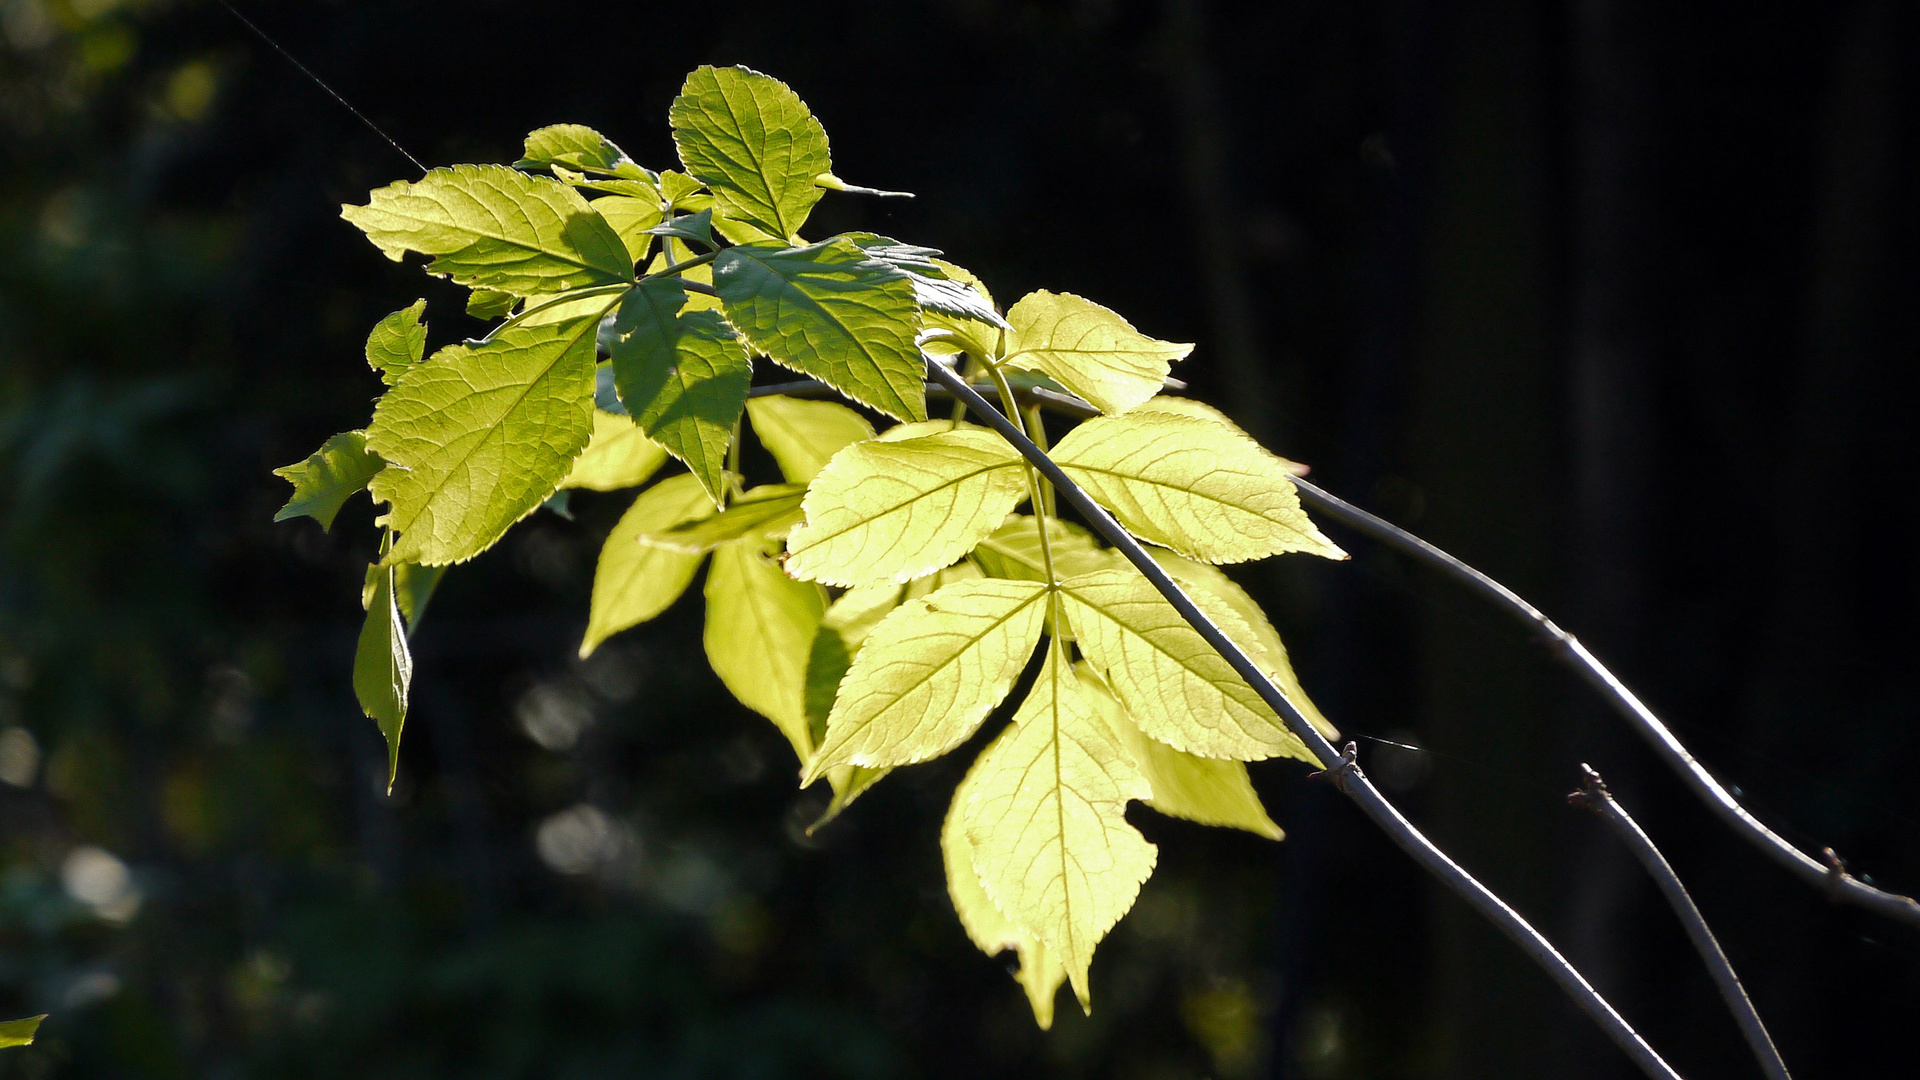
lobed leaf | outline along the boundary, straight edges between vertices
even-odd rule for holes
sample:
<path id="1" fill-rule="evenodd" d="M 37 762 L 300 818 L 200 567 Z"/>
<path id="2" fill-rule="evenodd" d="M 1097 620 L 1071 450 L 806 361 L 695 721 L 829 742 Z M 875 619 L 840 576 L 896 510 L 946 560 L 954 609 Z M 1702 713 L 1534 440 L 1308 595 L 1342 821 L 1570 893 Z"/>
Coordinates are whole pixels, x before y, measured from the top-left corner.
<path id="1" fill-rule="evenodd" d="M 777 395 L 749 398 L 746 409 L 754 431 L 763 446 L 771 453 L 788 483 L 809 484 L 834 455 L 848 445 L 874 437 L 872 425 L 855 411 L 835 402 L 813 401 Z"/>
<path id="2" fill-rule="evenodd" d="M 741 703 L 771 720 L 791 742 L 800 761 L 807 761 L 815 750 L 805 714 L 805 680 L 810 647 L 826 607 L 825 591 L 817 585 L 790 579 L 753 539 L 722 544 L 715 549 L 705 588 L 707 609 L 703 641 L 714 672 Z"/>
<path id="3" fill-rule="evenodd" d="M 980 579 L 958 582 L 896 608 L 874 627 L 842 681 L 821 746 L 802 776 L 808 785 L 836 766 L 894 767 L 929 760 L 964 742 L 1011 689 L 1039 639 L 1045 618 L 1047 589 L 1041 583 Z"/>
<path id="4" fill-rule="evenodd" d="M 747 68 L 702 66 L 691 72 L 668 112 L 676 148 L 688 172 L 709 187 L 725 216 L 754 225 L 775 237 L 797 242 L 798 231 L 821 194 L 813 179 L 832 170 L 826 133 L 809 109 L 785 83 Z"/>
<path id="5" fill-rule="evenodd" d="M 584 489 L 598 491 L 611 491 L 639 486 L 654 474 L 668 458 L 665 449 L 647 437 L 642 429 L 625 416 L 594 408 L 592 418 L 593 430 L 587 447 L 574 461 L 569 471 L 559 484 L 560 489 Z"/>
<path id="6" fill-rule="evenodd" d="M 372 192 L 367 206 L 343 206 L 342 216 L 360 228 L 390 258 L 398 262 L 408 250 L 436 256 L 429 269 L 464 284 L 526 295 L 555 293 L 631 279 L 633 260 L 612 227 L 573 189 L 560 182 L 493 165 L 464 165 L 433 170 L 416 183 L 398 182 Z"/>
<path id="7" fill-rule="evenodd" d="M 422 299 L 407 307 L 385 316 L 375 326 L 365 343 L 365 354 L 370 367 L 377 371 L 387 385 L 393 385 L 409 369 L 423 360 L 427 330 L 421 319 L 427 303 Z"/>
<path id="8" fill-rule="evenodd" d="M 1301 508 L 1287 464 L 1232 427 L 1178 415 L 1150 412 L 1091 419 L 1067 434 L 1053 449 L 1053 460 L 1136 536 L 1205 562 L 1238 562 L 1296 550 L 1342 560 L 1347 555 L 1319 531 Z"/>
<path id="9" fill-rule="evenodd" d="M 517 520 L 536 509 L 558 486 L 588 442 L 592 429 L 596 317 L 567 323 L 508 327 L 487 343 L 451 345 L 412 371 L 378 402 L 366 445 L 393 465 L 375 476 L 371 485 L 375 500 L 391 503 L 383 523 L 401 533 L 386 561 L 436 565 L 467 560 L 490 546 Z"/>
<path id="10" fill-rule="evenodd" d="M 679 314 L 687 295 L 681 283 L 671 278 L 650 278 L 628 293 L 604 336 L 620 401 L 643 430 L 689 467 L 718 506 L 731 488 L 726 475 L 727 450 L 747 398 L 752 371 L 745 348 L 719 314 L 707 310 Z"/>
<path id="11" fill-rule="evenodd" d="M 875 440 L 851 445 L 839 452 L 809 485 L 804 505 L 807 520 L 789 536 L 788 570 L 798 578 L 851 586 L 881 579 L 906 582 L 952 563 L 995 530 L 1026 493 L 1020 458 L 1008 444 L 992 433 L 964 429 L 892 442 Z"/>
<path id="12" fill-rule="evenodd" d="M 1039 676 L 1014 717 L 1011 731 L 981 755 L 968 779 L 973 788 L 962 814 L 975 865 L 988 897 L 1015 927 L 1033 935 L 1057 956 L 1084 1008 L 1090 1009 L 1088 969 L 1095 946 L 1130 907 L 1155 864 L 1157 852 L 1125 819 L 1125 802 L 1152 794 L 1119 740 L 1098 715 L 1058 643 L 1050 648 Z"/>
<path id="13" fill-rule="evenodd" d="M 397 774 L 399 745 L 407 709 L 412 666 L 410 651 L 395 592 L 395 568 L 389 564 L 379 573 L 356 649 L 352 680 L 357 699 L 366 715 L 376 721 L 387 743 L 389 754 L 389 790 Z"/>
<path id="14" fill-rule="evenodd" d="M 299 516 L 313 517 L 327 530 L 346 500 L 367 487 L 369 482 L 386 465 L 380 456 L 367 450 L 365 431 L 350 431 L 332 436 L 304 461 L 273 470 L 274 474 L 290 482 L 295 489 L 289 500 L 273 517 L 276 522 Z"/>
<path id="15" fill-rule="evenodd" d="M 714 506 L 694 476 L 684 474 L 667 478 L 639 495 L 609 534 L 600 552 L 593 583 L 588 624 L 578 654 L 584 659 L 611 635 L 652 619 L 667 609 L 686 589 L 700 565 L 701 557 L 642 543 L 641 536 L 712 515 Z"/>
<path id="16" fill-rule="evenodd" d="M 1194 346 L 1157 340 L 1138 333 L 1125 319 L 1105 307 L 1075 295 L 1039 291 L 1022 298 L 1005 316 L 1013 330 L 1007 341 L 1006 363 L 1044 374 L 1108 414 L 1125 413 L 1160 391 L 1170 370 L 1170 361 L 1186 357 Z"/>
<path id="17" fill-rule="evenodd" d="M 883 262 L 869 258 L 848 240 L 836 239 L 806 247 L 786 249 L 763 245 L 739 245 L 720 252 L 712 266 L 712 280 L 728 318 L 753 346 L 777 362 L 825 382 L 862 403 L 901 420 L 925 420 L 924 363 L 915 344 L 920 315 L 913 288 L 906 276 Z"/>

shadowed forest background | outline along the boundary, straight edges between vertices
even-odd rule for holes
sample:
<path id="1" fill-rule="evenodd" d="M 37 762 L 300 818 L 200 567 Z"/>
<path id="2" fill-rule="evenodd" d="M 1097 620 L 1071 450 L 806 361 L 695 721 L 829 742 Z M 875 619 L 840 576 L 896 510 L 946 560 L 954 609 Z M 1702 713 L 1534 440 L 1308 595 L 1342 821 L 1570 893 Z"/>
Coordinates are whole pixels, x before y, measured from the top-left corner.
<path id="1" fill-rule="evenodd" d="M 825 793 L 797 791 L 782 737 L 729 698 L 702 660 L 697 598 L 576 661 L 596 550 L 629 496 L 579 494 L 573 520 L 537 513 L 494 551 L 449 573 L 413 643 L 418 667 L 398 787 L 383 795 L 384 750 L 348 683 L 373 509 L 357 498 L 333 527 L 270 521 L 289 489 L 268 472 L 364 420 L 379 385 L 360 348 L 376 318 L 425 294 L 434 347 L 477 331 L 454 287 L 383 259 L 337 211 L 412 168 L 217 4 L 159 0 L 0 0 L 0 1013 L 52 1012 L 37 1047 L 0 1054 L 0 1077 L 950 1077 L 1627 1077 L 1632 1067 L 1519 955 L 1296 764 L 1255 768 L 1283 844 L 1134 812 L 1161 865 L 1093 968 L 1096 1012 L 1038 1033 L 1016 985 L 966 941 L 944 895 L 936 832 L 966 752 L 894 774 L 826 831 L 805 836 Z M 1773 827 L 1898 891 L 1920 890 L 1920 705 L 1912 483 L 1920 462 L 1920 262 L 1920 13 L 1892 0 L 1662 4 L 1646 0 L 1344 0 L 857 4 L 253 3 L 241 8 L 424 162 L 513 161 L 526 130 L 563 120 L 594 125 L 654 168 L 673 163 L 665 107 L 695 64 L 744 63 L 788 81 L 822 118 L 847 181 L 918 192 L 911 203 L 827 195 L 815 231 L 863 228 L 942 248 L 1005 298 L 1048 287 L 1105 302 L 1152 336 L 1200 344 L 1175 373 L 1326 487 L 1416 530 L 1532 598 L 1595 647 Z M 1625 731 L 1502 615 L 1332 525 L 1352 564 L 1289 558 L 1235 572 L 1280 624 L 1309 693 L 1361 741 L 1361 762 L 1435 838 L 1548 932 L 1687 1077 L 1753 1076 L 1736 1031 L 1658 894 L 1599 822 L 1564 805 L 1581 760 L 1599 767 L 1686 879 L 1802 1080 L 1914 1070 L 1920 935 L 1825 901 L 1719 827 Z"/>

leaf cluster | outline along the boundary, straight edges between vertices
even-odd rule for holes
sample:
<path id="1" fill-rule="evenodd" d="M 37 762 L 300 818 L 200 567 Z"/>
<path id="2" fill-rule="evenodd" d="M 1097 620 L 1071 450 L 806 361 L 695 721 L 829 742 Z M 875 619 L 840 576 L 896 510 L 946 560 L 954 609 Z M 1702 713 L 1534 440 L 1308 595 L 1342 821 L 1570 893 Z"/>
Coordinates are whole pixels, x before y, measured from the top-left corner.
<path id="1" fill-rule="evenodd" d="M 741 703 L 770 720 L 794 747 L 802 785 L 830 784 L 829 820 L 894 769 L 933 759 L 963 744 L 1022 686 L 1013 715 L 957 788 L 941 834 L 950 893 L 967 934 L 989 955 L 1009 948 L 1042 1027 L 1062 982 L 1088 1007 L 1091 955 L 1151 875 L 1157 852 L 1124 817 L 1130 800 L 1194 821 L 1281 837 L 1250 786 L 1246 761 L 1311 757 L 1276 715 L 1129 564 L 1054 511 L 1050 489 L 998 433 L 927 413 L 924 364 L 943 362 L 995 383 L 1016 418 L 1015 382 L 1077 394 L 1103 413 L 1062 436 L 1051 456 L 1139 539 L 1309 716 L 1331 733 L 1295 679 L 1279 634 L 1219 565 L 1292 552 L 1344 558 L 1299 507 L 1293 469 L 1205 404 L 1161 395 L 1171 366 L 1193 347 L 1147 337 L 1108 308 L 1072 294 L 1035 291 L 1003 311 L 980 280 L 934 251 L 864 232 L 811 240 L 801 233 L 824 191 L 877 194 L 834 177 L 825 130 L 787 85 L 746 68 L 700 67 L 669 109 L 681 171 L 647 169 L 591 128 L 561 124 L 532 132 L 516 165 L 459 165 L 380 189 L 342 213 L 391 259 L 428 256 L 427 270 L 472 289 L 466 312 L 498 321 L 484 337 L 428 351 L 424 300 L 380 320 L 365 355 L 387 387 L 366 427 L 334 436 L 305 461 L 277 471 L 296 488 L 279 517 L 312 516 L 324 526 L 363 487 L 383 507 L 381 560 L 369 569 L 353 686 L 397 763 L 411 675 L 408 639 L 445 567 L 476 557 L 561 491 L 640 489 L 600 552 L 581 654 L 672 606 L 705 569 L 704 646 L 715 673 Z M 852 405 L 753 392 L 758 361 L 785 367 L 840 391 Z M 749 435 L 778 463 L 779 482 L 751 483 L 739 464 Z"/>

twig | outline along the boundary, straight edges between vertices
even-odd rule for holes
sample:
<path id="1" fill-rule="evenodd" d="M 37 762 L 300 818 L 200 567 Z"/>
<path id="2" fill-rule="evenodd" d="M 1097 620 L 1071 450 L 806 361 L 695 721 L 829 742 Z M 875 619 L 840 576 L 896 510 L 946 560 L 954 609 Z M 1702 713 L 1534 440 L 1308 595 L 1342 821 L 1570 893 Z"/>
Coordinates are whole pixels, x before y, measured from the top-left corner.
<path id="1" fill-rule="evenodd" d="M 1558 658 L 1572 668 L 1614 708 L 1722 821 L 1788 870 L 1836 901 L 1848 902 L 1909 925 L 1920 926 L 1920 901 L 1873 887 L 1852 876 L 1828 847 L 1817 860 L 1759 822 L 1690 752 L 1671 730 L 1578 640 L 1513 591 L 1444 550 L 1298 477 L 1293 480 L 1303 504 L 1452 578 L 1529 625 Z M 1036 387 L 1021 391 L 1022 396 L 1067 415 L 1085 418 L 1100 415 L 1094 407 L 1071 395 Z M 797 396 L 824 396 L 837 393 L 823 383 L 805 381 L 754 388 L 753 394 L 776 393 Z M 929 392 L 951 397 L 945 385 L 929 384 Z"/>
<path id="2" fill-rule="evenodd" d="M 1766 1076 L 1773 1080 L 1791 1080 L 1790 1075 L 1759 1016 L 1720 945 L 1679 878 L 1646 833 L 1611 794 L 1599 773 L 1582 763 L 1583 787 L 1567 796 L 1571 804 L 1590 810 L 1605 821 L 1631 850 L 1661 890 L 1679 918 Z"/>
<path id="3" fill-rule="evenodd" d="M 1054 485 L 1056 491 L 1139 570 L 1195 630 L 1286 723 L 1328 771 L 1336 771 L 1336 786 L 1367 814 L 1398 846 L 1485 916 L 1539 964 L 1648 1076 L 1678 1080 L 1678 1075 L 1558 951 L 1520 915 L 1457 864 L 1406 819 L 1371 783 L 1357 766 L 1343 758 L 1236 644 L 1209 620 L 1149 554 L 1043 452 L 959 376 L 938 363 L 928 363 L 931 375 L 1006 439 Z"/>

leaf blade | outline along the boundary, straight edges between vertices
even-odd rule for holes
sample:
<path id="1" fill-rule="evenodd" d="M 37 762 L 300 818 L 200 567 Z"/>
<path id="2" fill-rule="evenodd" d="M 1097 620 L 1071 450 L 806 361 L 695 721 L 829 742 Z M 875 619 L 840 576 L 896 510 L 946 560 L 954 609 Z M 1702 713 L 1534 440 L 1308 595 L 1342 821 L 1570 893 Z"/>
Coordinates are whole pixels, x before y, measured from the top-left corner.
<path id="1" fill-rule="evenodd" d="M 334 435 L 305 460 L 273 470 L 273 474 L 290 482 L 295 490 L 287 503 L 273 516 L 276 523 L 302 515 L 312 517 L 329 531 L 333 520 L 348 498 L 367 487 L 371 480 L 386 465 L 379 455 L 367 450 L 365 431 L 351 431 Z"/>
<path id="2" fill-rule="evenodd" d="M 394 588 L 395 570 L 390 564 L 380 572 L 356 648 L 351 682 L 364 713 L 378 724 L 389 750 L 389 791 L 396 776 L 400 741 L 406 715 L 412 668 L 411 655 Z"/>
<path id="3" fill-rule="evenodd" d="M 681 312 L 687 293 L 677 280 L 648 278 L 626 296 L 604 338 L 610 355 L 618 398 L 638 425 L 692 471 L 718 506 L 727 494 L 726 459 L 735 426 L 746 403 L 752 371 L 746 351 L 724 319 L 712 311 Z"/>
<path id="4" fill-rule="evenodd" d="M 393 385 L 404 372 L 423 360 L 427 329 L 421 320 L 427 301 L 421 298 L 413 304 L 383 317 L 370 333 L 365 345 L 365 354 L 370 367 L 377 371 L 387 385 Z"/>
<path id="5" fill-rule="evenodd" d="M 835 402 L 811 401 L 779 395 L 768 395 L 749 399 L 746 409 L 755 433 L 775 459 L 788 483 L 808 484 L 838 451 L 850 444 L 875 437 L 872 425 L 855 411 Z"/>
<path id="6" fill-rule="evenodd" d="M 707 185 L 727 216 L 753 224 L 779 238 L 794 238 L 821 194 L 813 178 L 832 169 L 826 133 L 809 109 L 786 84 L 749 68 L 701 66 L 690 73 L 668 112 L 676 148 L 688 172 Z"/>
<path id="7" fill-rule="evenodd" d="M 1006 360 L 1009 364 L 1043 373 L 1110 415 L 1124 413 L 1159 392 L 1169 372 L 1169 362 L 1186 357 L 1194 346 L 1151 339 L 1135 330 L 1127 320 L 1099 304 L 1074 295 L 1041 290 L 1025 296 L 1007 312 L 1006 320 L 1012 327 Z"/>
<path id="8" fill-rule="evenodd" d="M 647 437 L 644 431 L 627 417 L 596 408 L 592 417 L 593 429 L 587 446 L 573 462 L 567 474 L 560 482 L 559 489 L 582 489 L 605 492 L 640 486 L 665 463 L 668 456 L 664 448 Z"/>
<path id="9" fill-rule="evenodd" d="M 591 595 L 588 624 L 578 651 L 584 660 L 608 637 L 658 616 L 686 591 L 703 558 L 641 543 L 641 535 L 710 516 L 714 508 L 695 477 L 683 474 L 665 479 L 639 495 L 610 532 L 598 557 Z"/>
<path id="10" fill-rule="evenodd" d="M 825 593 L 818 585 L 789 578 L 752 540 L 727 543 L 715 548 L 705 589 L 707 611 L 703 640 L 712 668 L 739 702 L 770 720 L 791 742 L 800 761 L 810 758 L 813 747 L 804 704 L 806 670 L 811 644 L 826 608 Z"/>

